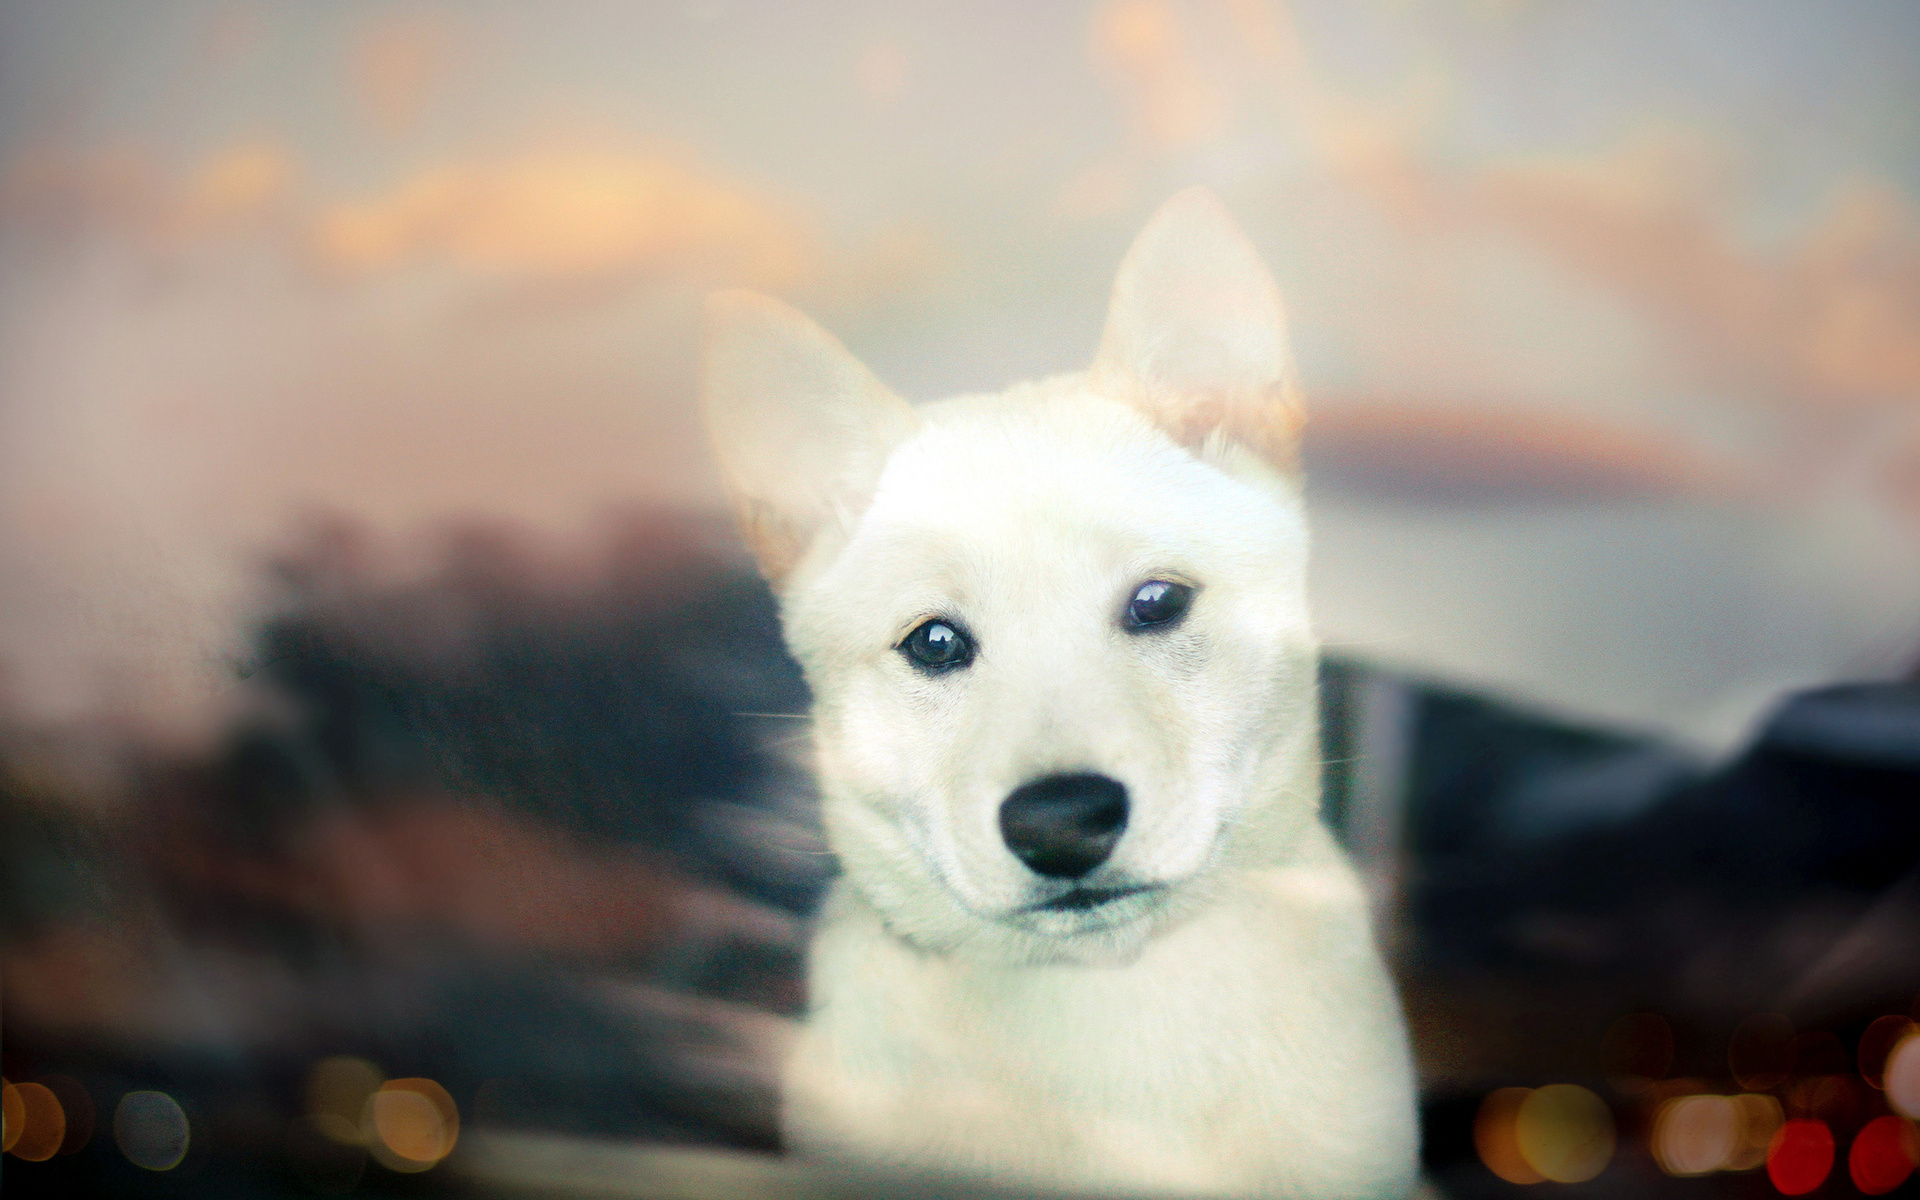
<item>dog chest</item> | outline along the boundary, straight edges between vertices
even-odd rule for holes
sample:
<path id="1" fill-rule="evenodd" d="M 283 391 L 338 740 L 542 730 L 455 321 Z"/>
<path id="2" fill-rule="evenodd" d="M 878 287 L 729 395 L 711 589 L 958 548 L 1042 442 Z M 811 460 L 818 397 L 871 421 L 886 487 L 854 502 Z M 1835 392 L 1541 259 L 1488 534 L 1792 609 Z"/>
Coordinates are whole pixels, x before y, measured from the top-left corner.
<path id="1" fill-rule="evenodd" d="M 1170 1190 L 1268 1184 L 1306 1172 L 1389 1177 L 1409 1169 L 1405 1051 L 1387 985 L 1370 954 L 1354 954 L 1349 931 L 1317 914 L 1257 903 L 1216 909 L 1154 940 L 1138 960 L 1124 967 L 985 967 L 915 950 L 886 933 L 876 920 L 843 909 L 815 947 L 816 1008 L 789 1080 L 790 1131 L 801 1145 L 893 1161 L 944 1163 L 956 1169 L 1097 1181 L 1110 1168 L 1116 1181 L 1155 1180 Z"/>

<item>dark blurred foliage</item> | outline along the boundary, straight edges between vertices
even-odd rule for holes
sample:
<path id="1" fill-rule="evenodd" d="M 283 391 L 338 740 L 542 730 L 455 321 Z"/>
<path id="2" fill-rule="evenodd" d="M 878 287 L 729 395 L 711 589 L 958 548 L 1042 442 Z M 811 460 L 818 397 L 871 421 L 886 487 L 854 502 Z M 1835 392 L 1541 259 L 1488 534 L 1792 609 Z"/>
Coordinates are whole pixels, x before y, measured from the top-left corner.
<path id="1" fill-rule="evenodd" d="M 828 873 L 805 775 L 792 761 L 807 693 L 779 643 L 772 601 L 758 577 L 725 552 L 722 527 L 697 519 L 648 513 L 625 521 L 598 563 L 554 565 L 499 529 L 457 530 L 433 573 L 409 583 L 383 581 L 354 529 L 324 526 L 275 566 L 284 599 L 258 633 L 245 714 L 203 761 L 141 761 L 127 803 L 105 811 L 27 787 L 15 771 L 0 795 L 0 899 L 8 952 L 7 1077 L 27 1080 L 57 1069 L 112 1091 L 137 1083 L 196 1100 L 220 1148 L 195 1187 L 272 1188 L 286 1164 L 277 1131 L 300 1111 L 303 1074 L 320 1055 L 361 1054 L 394 1075 L 425 1075 L 446 1084 L 471 1121 L 670 1141 L 772 1146 L 771 1037 L 799 1005 L 799 915 L 811 907 Z M 165 1191 L 179 1181 L 126 1166 L 105 1137 L 83 1152 L 35 1165 L 8 1160 L 12 1188 Z M 431 1183 L 373 1172 L 362 1186 L 425 1187 Z"/>
<path id="2" fill-rule="evenodd" d="M 1475 1158 L 1471 1126 L 1480 1098 L 1495 1086 L 1577 1081 L 1615 1099 L 1622 1147 L 1607 1175 L 1574 1190 L 1591 1195 L 1773 1194 L 1763 1172 L 1676 1180 L 1660 1175 L 1645 1146 L 1661 1085 L 1623 1078 L 1604 1050 L 1613 1024 L 1634 1013 L 1658 1013 L 1673 1031 L 1673 1059 L 1659 1074 L 1696 1080 L 1696 1090 L 1741 1091 L 1729 1068 L 1729 1045 L 1738 1027 L 1758 1014 L 1780 1014 L 1796 1034 L 1788 1076 L 1777 1087 L 1789 1114 L 1827 1119 L 1841 1145 L 1887 1105 L 1854 1077 L 1853 1047 L 1876 1017 L 1912 1012 L 1920 995 L 1920 685 L 1893 683 L 1826 688 L 1785 696 L 1750 744 L 1729 761 L 1711 766 L 1652 740 L 1586 730 L 1447 689 L 1415 688 L 1407 761 L 1404 899 L 1410 932 L 1399 967 L 1427 1082 L 1426 1159 L 1453 1196 L 1503 1195 L 1527 1190 L 1495 1179 Z M 1849 1079 L 1836 1111 L 1794 1108 L 1795 1084 L 1834 1075 Z M 1852 1194 L 1843 1163 L 1823 1194 Z"/>
<path id="3" fill-rule="evenodd" d="M 323 531 L 301 555 L 278 564 L 292 599 L 260 632 L 254 680 L 296 710 L 290 728 L 259 724 L 240 732 L 222 763 L 219 785 L 236 828 L 266 829 L 336 798 L 399 795 L 428 786 L 456 796 L 481 796 L 594 843 L 651 847 L 696 874 L 791 908 L 805 908 L 812 886 L 744 867 L 739 848 L 702 827 L 707 803 L 750 803 L 770 785 L 757 731 L 763 721 L 805 713 L 806 689 L 781 646 L 771 597 L 758 577 L 726 555 L 725 529 L 694 518 L 639 517 L 623 528 L 597 573 L 554 585 L 540 560 L 499 530 L 467 529 L 453 536 L 440 571 L 422 582 L 370 592 L 354 578 L 358 559 L 351 530 Z"/>
<path id="4" fill-rule="evenodd" d="M 1415 852 L 1423 867 L 1417 900 L 1427 954 L 1470 962 L 1549 965 L 1636 978 L 1732 1013 L 1775 1002 L 1816 963 L 1731 961 L 1695 977 L 1674 968 L 1715 941 L 1786 921 L 1814 907 L 1835 913 L 1859 913 L 1906 879 L 1920 858 L 1920 685 L 1844 686 L 1796 695 L 1783 702 L 1746 752 L 1714 771 L 1691 772 L 1684 760 L 1641 746 L 1544 727 L 1531 743 L 1468 699 L 1438 698 L 1422 731 L 1415 825 Z M 1548 796 L 1593 791 L 1586 827 L 1532 837 L 1507 814 L 1526 809 L 1575 809 Z M 1608 804 L 1639 792 L 1644 805 L 1629 818 L 1607 820 Z M 1561 938 L 1538 936 L 1541 912 L 1563 921 Z M 1512 921 L 1515 895 L 1527 897 L 1531 925 Z M 1870 1000 L 1912 999 L 1904 980 L 1895 993 Z"/>
<path id="5" fill-rule="evenodd" d="M 213 752 L 192 761 L 135 756 L 117 799 L 67 794 L 24 733 L 8 741 L 0 802 L 0 917 L 7 988 L 4 1065 L 9 1080 L 71 1076 L 103 1107 L 93 1138 L 42 1164 L 7 1160 L 9 1194 L 256 1195 L 354 1186 L 371 1195 L 446 1191 L 454 1174 L 395 1175 L 297 1125 L 307 1073 L 322 1056 L 360 1055 L 391 1075 L 428 1075 L 453 1094 L 468 1127 L 761 1149 L 774 1147 L 772 1062 L 801 997 L 802 922 L 829 874 L 803 762 L 805 688 L 779 642 L 773 602 L 716 523 L 669 513 L 627 516 L 591 561 L 559 559 L 500 529 L 456 530 L 430 572 L 394 572 L 351 526 L 320 526 L 275 566 L 282 599 L 258 629 L 241 714 Z M 1908 1010 L 1920 983 L 1920 687 L 1842 687 L 1787 697 L 1750 747 L 1716 765 L 1649 738 L 1591 729 L 1338 659 L 1324 670 L 1329 814 L 1373 877 L 1397 881 L 1384 932 L 1400 972 L 1427 1089 L 1427 1162 L 1451 1196 L 1515 1192 L 1480 1165 L 1470 1135 L 1478 1099 L 1496 1085 L 1580 1081 L 1611 1100 L 1622 1128 L 1615 1165 L 1575 1195 L 1746 1194 L 1765 1176 L 1666 1179 L 1644 1150 L 1650 1091 L 1621 1083 L 1601 1047 L 1626 1013 L 1660 1013 L 1675 1032 L 1671 1074 L 1725 1082 L 1732 1031 L 1754 1013 L 1781 1012 L 1815 1048 L 1850 1047 L 1874 1016 Z M 199 1136 L 187 1161 L 163 1174 L 130 1166 L 108 1132 L 111 1100 L 131 1088 L 158 1088 L 181 1100 Z M 1879 1111 L 1866 1102 L 1848 1111 L 1843 1136 Z M 1836 1068 L 1808 1049 L 1802 1072 Z"/>
<path id="6" fill-rule="evenodd" d="M 1760 1008 L 1798 1009 L 1794 1015 L 1816 1023 L 1853 1016 L 1847 1006 L 1907 1006 L 1920 982 L 1920 966 L 1895 955 L 1856 964 L 1841 987 L 1832 936 L 1794 936 L 1805 925 L 1852 927 L 1913 882 L 1920 839 L 1920 685 L 1896 683 L 1828 688 L 1787 697 L 1740 755 L 1709 771 L 1670 748 L 1533 721 L 1471 697 L 1432 692 L 1421 703 L 1410 790 L 1411 900 L 1420 961 L 1451 969 L 1504 970 L 1622 987 L 1642 1001 L 1735 1021 Z"/>

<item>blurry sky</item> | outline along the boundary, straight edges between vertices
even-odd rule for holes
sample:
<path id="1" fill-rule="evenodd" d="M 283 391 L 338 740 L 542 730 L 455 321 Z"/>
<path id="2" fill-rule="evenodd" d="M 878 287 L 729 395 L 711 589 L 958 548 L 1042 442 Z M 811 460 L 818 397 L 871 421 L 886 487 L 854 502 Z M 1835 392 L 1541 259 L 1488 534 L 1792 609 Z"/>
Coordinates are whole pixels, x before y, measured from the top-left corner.
<path id="1" fill-rule="evenodd" d="M 1312 405 L 1318 620 L 1331 643 L 1591 718 L 1725 744 L 1780 686 L 1911 670 L 1920 641 L 1920 9 L 1909 3 L 1587 3 L 1576 0 L 1123 0 L 1054 4 L 804 3 L 138 4 L 10 0 L 0 12 L 0 704 L 35 722 L 111 713 L 153 728 L 192 725 L 227 686 L 268 552 L 317 511 L 356 515 L 405 543 L 457 515 L 493 515 L 579 542 L 611 505 L 718 503 L 691 409 L 697 297 L 713 285 L 754 285 L 806 307 L 911 398 L 1079 367 L 1092 353 L 1113 268 L 1145 216 L 1179 186 L 1212 184 L 1247 225 L 1279 275 Z"/>

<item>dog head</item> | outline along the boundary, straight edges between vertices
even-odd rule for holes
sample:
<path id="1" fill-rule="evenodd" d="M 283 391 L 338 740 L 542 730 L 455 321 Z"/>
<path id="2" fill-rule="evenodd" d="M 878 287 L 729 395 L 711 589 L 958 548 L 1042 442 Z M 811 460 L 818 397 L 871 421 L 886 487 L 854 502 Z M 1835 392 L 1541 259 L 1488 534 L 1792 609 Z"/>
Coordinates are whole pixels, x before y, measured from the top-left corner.
<path id="1" fill-rule="evenodd" d="M 785 635 L 815 694 L 814 730 L 827 831 L 849 881 L 898 933 L 927 947 L 1009 961 L 1121 961 L 1249 864 L 1280 861 L 1301 838 L 1318 800 L 1313 648 L 1305 601 L 1306 534 L 1295 469 L 1299 420 L 1277 291 L 1255 251 L 1210 192 L 1179 194 L 1150 221 L 1121 266 L 1097 360 L 1088 372 L 912 408 L 888 390 L 827 333 L 779 302 L 739 292 L 712 300 L 702 403 L 743 532 L 779 597 Z"/>

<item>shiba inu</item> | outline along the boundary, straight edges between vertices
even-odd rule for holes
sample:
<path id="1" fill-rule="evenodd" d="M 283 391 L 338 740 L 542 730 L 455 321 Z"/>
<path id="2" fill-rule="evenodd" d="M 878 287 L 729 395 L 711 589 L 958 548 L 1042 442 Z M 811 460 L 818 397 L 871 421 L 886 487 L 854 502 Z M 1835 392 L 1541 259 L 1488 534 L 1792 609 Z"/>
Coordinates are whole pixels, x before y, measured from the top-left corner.
<path id="1" fill-rule="evenodd" d="M 705 418 L 746 539 L 779 598 L 783 632 L 813 691 L 815 748 L 827 834 L 842 866 L 810 947 L 810 1014 L 784 1077 L 783 1134 L 798 1151 L 1064 1189 L 1292 1197 L 1401 1197 L 1413 1188 L 1417 1139 L 1409 1054 L 1397 999 L 1372 941 L 1363 891 L 1320 818 L 1315 646 L 1306 604 L 1307 532 L 1296 463 L 1301 419 L 1277 289 L 1257 253 L 1210 191 L 1180 193 L 1148 223 L 1121 265 L 1102 341 L 1089 371 L 912 407 L 884 387 L 830 335 L 778 301 L 735 291 L 711 299 L 702 388 Z"/>

